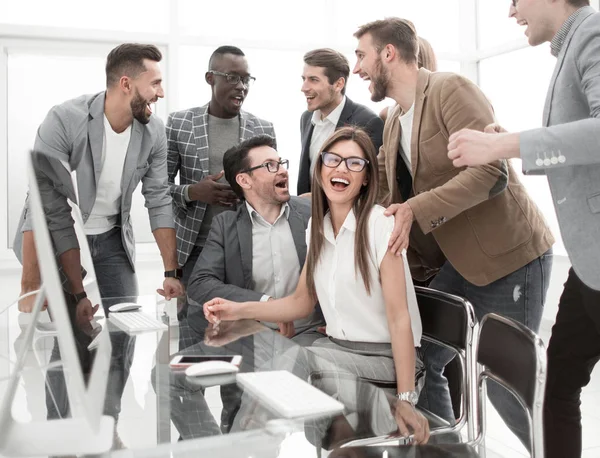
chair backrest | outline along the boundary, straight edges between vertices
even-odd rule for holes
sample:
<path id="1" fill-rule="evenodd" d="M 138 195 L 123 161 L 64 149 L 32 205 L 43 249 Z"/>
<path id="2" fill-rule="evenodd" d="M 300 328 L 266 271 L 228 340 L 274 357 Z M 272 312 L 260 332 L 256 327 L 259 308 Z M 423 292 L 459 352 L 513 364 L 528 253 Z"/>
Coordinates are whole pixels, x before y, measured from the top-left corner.
<path id="1" fill-rule="evenodd" d="M 428 288 L 415 286 L 415 289 L 422 323 L 423 335 L 430 339 L 447 345 L 459 350 L 466 351 L 472 337 L 472 332 L 475 322 L 475 317 L 471 303 L 464 298 Z"/>
<path id="2" fill-rule="evenodd" d="M 543 399 L 545 386 L 546 356 L 543 342 L 534 332 L 520 323 L 508 318 L 492 313 L 485 316 L 480 325 L 476 356 L 477 362 L 483 366 L 483 370 L 479 376 L 479 385 L 486 379 L 494 380 L 516 396 L 528 414 L 530 423 L 532 440 L 532 456 L 543 456 L 543 434 L 542 421 Z M 482 397 L 481 389 L 479 403 L 486 402 Z"/>

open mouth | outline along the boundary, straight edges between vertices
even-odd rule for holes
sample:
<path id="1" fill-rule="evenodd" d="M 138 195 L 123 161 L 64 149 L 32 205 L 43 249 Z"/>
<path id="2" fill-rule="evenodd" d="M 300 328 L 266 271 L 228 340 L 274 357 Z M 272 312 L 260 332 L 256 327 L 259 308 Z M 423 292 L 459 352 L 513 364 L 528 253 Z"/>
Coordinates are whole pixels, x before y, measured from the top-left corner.
<path id="1" fill-rule="evenodd" d="M 239 95 L 233 97 L 232 100 L 235 106 L 241 107 L 243 103 L 244 99 L 244 97 Z"/>
<path id="2" fill-rule="evenodd" d="M 153 110 L 152 106 L 155 102 L 156 104 L 156 100 L 155 100 L 147 103 L 146 108 L 148 116 L 152 115 L 153 114 Z"/>
<path id="3" fill-rule="evenodd" d="M 285 179 L 275 183 L 275 187 L 278 187 L 276 188 L 287 190 L 288 186 L 288 181 L 289 180 Z"/>
<path id="4" fill-rule="evenodd" d="M 330 181 L 331 185 L 334 190 L 341 191 L 345 190 L 349 185 L 350 183 L 347 179 L 339 177 L 333 177 Z"/>

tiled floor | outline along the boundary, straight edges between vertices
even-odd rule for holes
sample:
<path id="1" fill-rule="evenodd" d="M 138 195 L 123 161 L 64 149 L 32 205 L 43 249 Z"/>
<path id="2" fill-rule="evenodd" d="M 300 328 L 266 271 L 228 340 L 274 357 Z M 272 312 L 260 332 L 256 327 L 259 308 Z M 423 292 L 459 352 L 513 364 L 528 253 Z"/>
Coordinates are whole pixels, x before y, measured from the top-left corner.
<path id="1" fill-rule="evenodd" d="M 123 406 L 123 412 L 127 411 L 119 425 L 121 435 L 132 448 L 136 446 L 136 431 L 140 430 L 140 422 L 155 422 L 148 413 L 153 410 L 144 407 L 153 402 L 152 387 L 148 379 L 148 375 L 153 363 L 155 345 L 150 342 L 146 345 L 136 344 L 136 351 L 142 351 L 146 357 L 137 359 L 138 363 L 132 369 L 125 396 L 128 400 Z M 585 388 L 582 397 L 584 458 L 600 457 L 600 403 L 600 370 L 596 369 L 589 386 Z M 504 424 L 489 402 L 487 408 L 488 417 L 486 445 L 497 456 L 515 458 L 528 456 L 527 452 Z M 569 266 L 566 258 L 556 257 L 540 334 L 546 344 L 549 338 L 563 284 L 566 279 Z M 152 294 L 161 281 L 162 269 L 154 267 L 161 263 L 147 261 L 139 264 L 137 269 L 141 292 Z M 313 456 L 314 452 L 300 436 L 292 435 L 282 445 L 280 456 Z M 18 295 L 19 283 L 19 272 L 12 270 L 0 270 L 0 288 L 5 298 L 14 298 Z M 207 402 L 218 419 L 221 407 L 220 397 L 217 388 L 209 388 L 207 392 Z M 173 431 L 172 437 L 176 439 L 178 435 Z"/>

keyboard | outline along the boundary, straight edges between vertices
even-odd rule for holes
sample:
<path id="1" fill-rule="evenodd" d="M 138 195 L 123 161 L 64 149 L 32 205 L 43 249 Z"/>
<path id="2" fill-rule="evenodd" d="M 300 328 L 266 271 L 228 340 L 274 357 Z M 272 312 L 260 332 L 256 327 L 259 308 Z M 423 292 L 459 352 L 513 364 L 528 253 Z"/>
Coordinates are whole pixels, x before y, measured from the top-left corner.
<path id="1" fill-rule="evenodd" d="M 168 329 L 167 325 L 149 316 L 138 311 L 132 311 L 128 312 L 118 312 L 110 313 L 108 319 L 110 322 L 116 325 L 128 333 L 133 333 L 149 331 L 164 330 Z"/>
<path id="2" fill-rule="evenodd" d="M 246 390 L 258 398 L 277 413 L 286 418 L 310 417 L 340 413 L 344 410 L 344 405 L 288 371 L 281 370 L 260 372 L 238 373 L 236 377 L 237 382 Z"/>

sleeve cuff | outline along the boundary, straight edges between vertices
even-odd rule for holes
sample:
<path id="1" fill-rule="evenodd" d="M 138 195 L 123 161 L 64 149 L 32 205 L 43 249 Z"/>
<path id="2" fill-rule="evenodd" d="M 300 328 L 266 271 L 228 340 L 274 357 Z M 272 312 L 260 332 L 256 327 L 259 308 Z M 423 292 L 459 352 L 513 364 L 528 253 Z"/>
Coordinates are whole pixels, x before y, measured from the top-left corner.
<path id="1" fill-rule="evenodd" d="M 161 228 L 174 228 L 174 220 L 171 203 L 165 206 L 148 208 L 151 231 Z"/>
<path id="2" fill-rule="evenodd" d="M 191 200 L 189 196 L 189 191 L 190 185 L 186 185 L 184 188 L 183 194 L 185 202 L 190 204 Z"/>
<path id="3" fill-rule="evenodd" d="M 271 297 L 268 295 L 264 294 L 260 299 L 260 302 L 264 302 L 268 301 Z"/>

